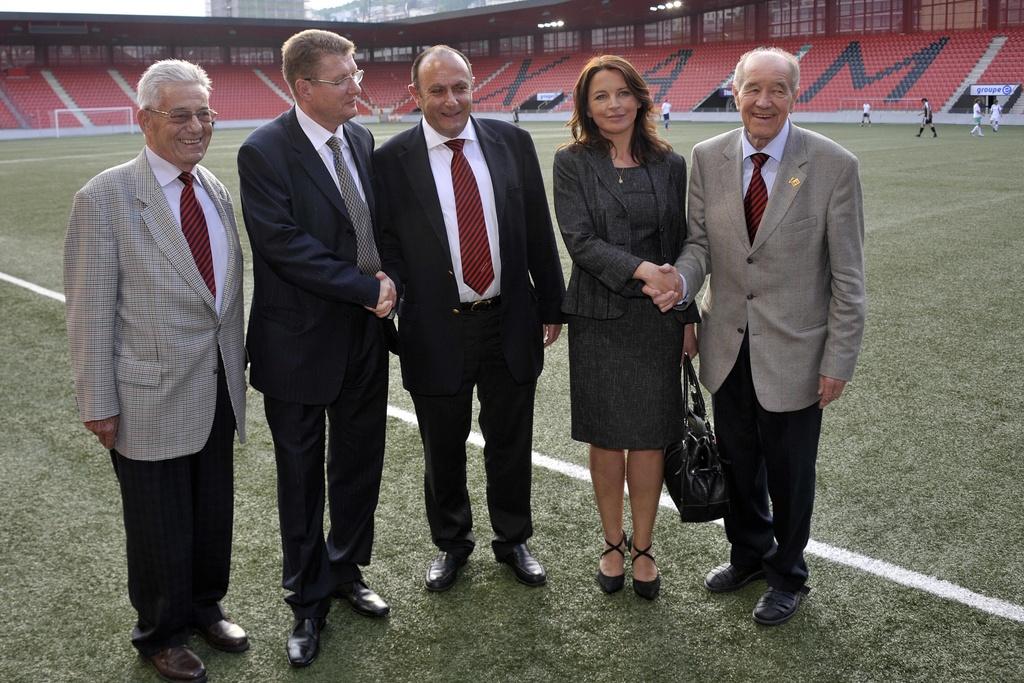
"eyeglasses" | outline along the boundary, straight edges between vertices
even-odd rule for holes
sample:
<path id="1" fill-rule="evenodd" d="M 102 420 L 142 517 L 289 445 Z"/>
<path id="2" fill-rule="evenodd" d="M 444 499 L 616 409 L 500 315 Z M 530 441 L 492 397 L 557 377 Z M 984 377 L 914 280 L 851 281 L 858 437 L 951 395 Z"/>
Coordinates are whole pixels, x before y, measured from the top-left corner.
<path id="1" fill-rule="evenodd" d="M 216 120 L 218 113 L 211 109 L 202 109 L 194 112 L 180 109 L 169 112 L 148 108 L 146 110 L 166 117 L 172 123 L 178 125 L 189 124 L 194 116 L 201 124 L 212 123 Z"/>
<path id="2" fill-rule="evenodd" d="M 315 78 L 302 78 L 307 81 L 326 84 L 334 86 L 344 86 L 350 79 L 354 84 L 359 85 L 363 79 L 365 71 L 360 69 L 335 81 L 326 80 Z"/>

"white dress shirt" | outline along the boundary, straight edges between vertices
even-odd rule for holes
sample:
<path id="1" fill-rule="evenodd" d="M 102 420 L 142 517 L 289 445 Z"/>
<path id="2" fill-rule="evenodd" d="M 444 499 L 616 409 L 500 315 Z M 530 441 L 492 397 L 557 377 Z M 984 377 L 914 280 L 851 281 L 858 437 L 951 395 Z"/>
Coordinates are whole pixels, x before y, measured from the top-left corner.
<path id="1" fill-rule="evenodd" d="M 216 292 L 216 311 L 220 314 L 228 257 L 228 245 L 224 226 L 216 207 L 193 169 L 193 185 L 194 193 L 203 212 L 207 227 L 212 257 Z M 145 150 L 151 168 L 177 222 L 181 226 L 180 204 L 181 196 L 184 185 L 177 177 L 183 172 L 173 164 L 159 156 L 147 146 Z"/>
<path id="2" fill-rule="evenodd" d="M 746 197 L 746 192 L 753 174 L 753 163 L 750 157 L 756 153 L 764 153 L 770 155 L 761 168 L 761 175 L 764 181 L 770 198 L 773 186 L 776 178 L 790 130 L 790 123 L 788 118 L 781 131 L 761 150 L 755 149 L 748 139 L 745 133 L 741 137 L 743 160 L 743 196 Z"/>
<path id="3" fill-rule="evenodd" d="M 454 152 L 444 144 L 451 139 L 435 131 L 424 118 L 422 123 L 429 160 L 444 220 L 454 273 L 458 286 L 461 303 L 494 297 L 500 294 L 501 263 L 500 259 L 498 225 L 493 187 L 489 170 L 471 120 L 457 138 L 465 140 L 463 152 L 474 174 L 481 199 L 495 280 L 483 293 L 479 294 L 465 284 L 463 277 L 457 215 L 451 171 L 451 164 Z"/>
<path id="4" fill-rule="evenodd" d="M 753 174 L 753 163 L 750 157 L 756 153 L 764 153 L 770 155 L 761 167 L 761 176 L 765 183 L 769 199 L 776 178 L 790 130 L 791 122 L 787 119 L 781 131 L 761 150 L 757 150 L 749 141 L 745 132 L 741 137 L 741 147 L 743 156 L 742 167 L 742 180 L 743 196 L 745 196 Z M 682 284 L 682 297 L 677 305 L 678 309 L 689 303 L 686 282 L 680 273 Z"/>
<path id="5" fill-rule="evenodd" d="M 339 140 L 343 159 L 354 181 L 361 198 L 366 202 L 366 196 L 353 155 L 343 131 L 343 126 L 339 126 L 336 130 L 332 132 L 324 128 L 305 113 L 297 104 L 295 110 L 300 127 L 321 158 L 340 193 L 340 184 L 336 171 L 333 150 L 326 144 L 332 136 Z"/>

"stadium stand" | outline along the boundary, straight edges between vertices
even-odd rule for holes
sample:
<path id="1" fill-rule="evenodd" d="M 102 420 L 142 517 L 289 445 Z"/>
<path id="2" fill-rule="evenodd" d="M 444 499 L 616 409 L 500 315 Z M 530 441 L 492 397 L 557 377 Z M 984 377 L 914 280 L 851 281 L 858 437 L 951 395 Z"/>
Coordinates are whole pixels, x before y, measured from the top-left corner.
<path id="1" fill-rule="evenodd" d="M 941 104 L 960 91 L 972 70 L 984 69 L 978 82 L 1021 83 L 1024 54 L 1024 30 L 838 36 L 808 40 L 793 38 L 775 43 L 802 56 L 802 90 L 798 106 L 803 111 L 833 112 L 843 109 L 858 109 L 863 101 L 899 108 L 914 109 L 922 96 Z M 56 93 L 61 87 L 77 108 L 131 106 L 133 102 L 118 80 L 133 88 L 145 65 L 22 68 L 0 81 L 0 85 L 17 114 L 34 129 L 53 126 L 53 110 L 69 106 Z M 720 43 L 691 47 L 664 47 L 612 50 L 631 60 L 648 80 L 656 104 L 668 99 L 676 113 L 696 110 L 728 82 L 738 57 L 756 43 Z M 510 57 L 481 57 L 473 59 L 476 81 L 475 106 L 481 111 L 507 111 L 532 99 L 542 111 L 548 105 L 536 101 L 537 93 L 562 93 L 551 110 L 566 111 L 572 108 L 571 90 L 590 53 L 576 52 L 569 54 L 539 54 Z M 288 89 L 277 65 L 207 65 L 214 87 L 210 102 L 224 120 L 256 120 L 273 118 L 289 106 Z M 367 73 L 358 107 L 360 114 L 400 116 L 415 110 L 415 103 L 408 93 L 410 62 L 373 62 L 362 64 Z M 0 100 L 0 128 L 20 128 L 19 117 Z M 123 123 L 123 114 L 89 114 L 86 120 L 96 126 Z M 986 69 L 983 58 L 998 36 L 1006 36 L 1005 42 Z M 82 126 L 80 120 L 70 115 L 62 119 L 61 126 Z"/>
<path id="2" fill-rule="evenodd" d="M 1001 32 L 1000 35 L 1005 35 L 1007 39 L 1002 48 L 978 80 L 983 83 L 1000 83 L 1021 84 L 1024 79 L 1024 30 L 1008 32 Z"/>
<path id="3" fill-rule="evenodd" d="M 204 67 L 213 83 L 213 90 L 210 96 L 210 106 L 217 111 L 221 118 L 227 120 L 257 120 L 274 118 L 290 107 L 290 102 L 285 100 L 257 75 L 253 67 L 248 66 L 211 65 Z M 270 78 L 272 70 L 280 77 L 279 71 L 267 68 L 260 71 Z M 288 92 L 281 78 L 279 87 Z"/>
<path id="4" fill-rule="evenodd" d="M 11 101 L 31 128 L 49 128 L 53 126 L 53 110 L 66 107 L 43 75 L 43 69 L 32 67 L 23 69 L 23 75 L 5 78 L 4 89 Z M 80 122 L 72 117 L 65 122 L 68 127 L 80 127 Z M 94 74 L 101 69 L 93 69 Z"/>
<path id="5" fill-rule="evenodd" d="M 106 68 L 88 67 L 57 67 L 50 70 L 79 108 L 130 107 L 135 105 L 134 101 L 117 83 Z M 125 125 L 125 113 L 104 112 L 91 112 L 84 114 L 94 125 Z M 74 117 L 66 116 L 61 119 L 61 126 L 67 125 Z"/>
<path id="6" fill-rule="evenodd" d="M 19 127 L 17 119 L 4 102 L 0 102 L 0 129 L 10 129 Z"/>

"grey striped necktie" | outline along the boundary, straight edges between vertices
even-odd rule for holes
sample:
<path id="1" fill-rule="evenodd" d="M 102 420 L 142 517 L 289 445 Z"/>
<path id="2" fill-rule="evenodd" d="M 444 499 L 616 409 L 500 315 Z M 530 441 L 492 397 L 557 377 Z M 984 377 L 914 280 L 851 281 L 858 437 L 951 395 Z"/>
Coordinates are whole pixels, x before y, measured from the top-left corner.
<path id="1" fill-rule="evenodd" d="M 371 276 L 380 271 L 381 265 L 379 254 L 374 240 L 369 210 L 367 205 L 360 195 L 342 153 L 340 143 L 337 137 L 332 136 L 326 143 L 333 153 L 335 169 L 338 177 L 342 197 L 355 230 L 357 247 L 357 265 L 364 274 Z"/>

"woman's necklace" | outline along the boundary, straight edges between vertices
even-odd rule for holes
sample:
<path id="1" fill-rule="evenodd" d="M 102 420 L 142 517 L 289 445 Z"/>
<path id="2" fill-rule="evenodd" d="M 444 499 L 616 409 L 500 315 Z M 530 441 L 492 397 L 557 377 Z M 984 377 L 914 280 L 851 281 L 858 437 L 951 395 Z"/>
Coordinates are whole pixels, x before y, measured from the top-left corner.
<path id="1" fill-rule="evenodd" d="M 625 169 L 631 167 L 614 167 L 614 160 L 616 157 L 615 151 L 613 149 L 612 156 L 613 162 L 613 166 L 618 176 L 618 182 L 620 185 L 624 183 L 624 179 L 623 173 Z"/>

